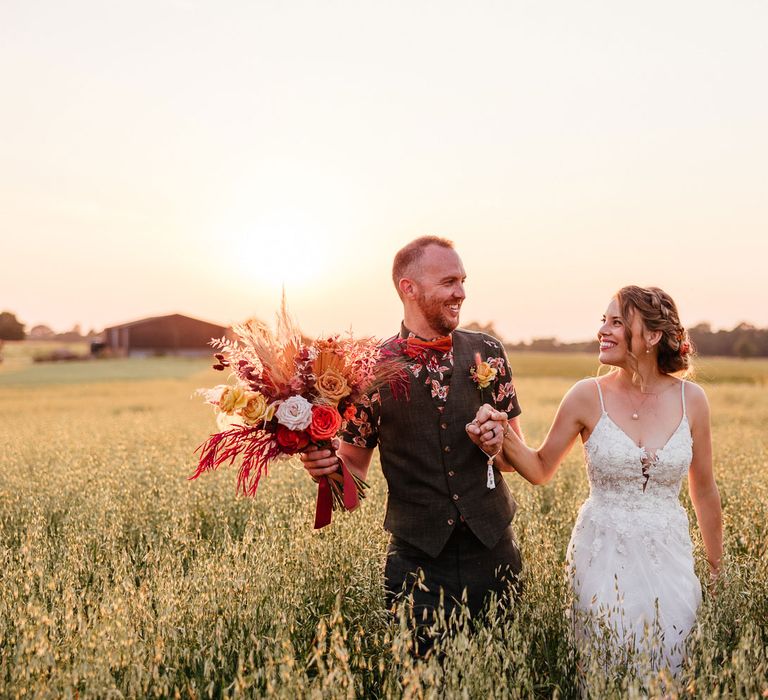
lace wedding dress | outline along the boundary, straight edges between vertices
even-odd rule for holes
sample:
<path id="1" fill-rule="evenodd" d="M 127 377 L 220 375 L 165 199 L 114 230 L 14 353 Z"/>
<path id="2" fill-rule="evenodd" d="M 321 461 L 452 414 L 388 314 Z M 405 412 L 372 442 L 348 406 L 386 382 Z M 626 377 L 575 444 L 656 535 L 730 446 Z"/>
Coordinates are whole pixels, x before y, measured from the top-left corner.
<path id="1" fill-rule="evenodd" d="M 692 460 L 692 439 L 685 408 L 685 381 L 681 387 L 682 417 L 677 428 L 664 446 L 654 451 L 638 446 L 607 414 L 599 381 L 595 380 L 603 413 L 584 446 L 591 493 L 581 508 L 568 546 L 568 570 L 574 594 L 575 630 L 580 645 L 597 645 L 600 639 L 608 648 L 605 663 L 620 663 L 637 652 L 645 653 L 652 669 L 668 668 L 674 673 L 680 669 L 684 655 L 684 643 L 696 620 L 697 609 L 701 601 L 701 586 L 695 574 L 687 514 L 679 502 L 679 490 Z"/>

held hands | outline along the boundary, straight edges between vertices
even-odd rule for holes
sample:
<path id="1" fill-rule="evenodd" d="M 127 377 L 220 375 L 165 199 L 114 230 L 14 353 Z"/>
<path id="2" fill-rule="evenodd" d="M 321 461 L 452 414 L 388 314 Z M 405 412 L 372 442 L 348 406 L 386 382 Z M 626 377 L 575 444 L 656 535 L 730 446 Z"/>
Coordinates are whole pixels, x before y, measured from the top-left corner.
<path id="1" fill-rule="evenodd" d="M 314 447 L 308 452 L 301 453 L 300 458 L 307 472 L 315 479 L 338 471 L 340 464 L 336 452 L 340 445 L 340 441 L 335 438 L 332 441 L 333 450 L 327 449 L 318 449 Z"/>
<path id="2" fill-rule="evenodd" d="M 466 431 L 470 439 L 482 450 L 487 454 L 492 455 L 497 454 L 501 449 L 504 437 L 509 432 L 509 426 L 507 414 L 496 410 L 488 404 L 484 404 L 478 411 L 473 421 L 466 425 Z"/>

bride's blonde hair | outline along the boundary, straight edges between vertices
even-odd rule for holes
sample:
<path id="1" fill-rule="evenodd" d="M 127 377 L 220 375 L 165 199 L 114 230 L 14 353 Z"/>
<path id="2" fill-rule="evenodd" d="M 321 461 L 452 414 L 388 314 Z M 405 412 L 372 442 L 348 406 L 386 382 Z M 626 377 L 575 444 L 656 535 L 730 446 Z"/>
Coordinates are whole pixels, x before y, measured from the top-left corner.
<path id="1" fill-rule="evenodd" d="M 687 331 L 681 323 L 677 307 L 671 296 L 658 287 L 642 287 L 631 285 L 622 288 L 615 294 L 622 316 L 627 322 L 625 326 L 627 344 L 631 347 L 632 334 L 629 325 L 629 321 L 635 313 L 639 314 L 644 326 L 650 331 L 657 331 L 662 334 L 657 347 L 657 364 L 660 371 L 666 374 L 684 372 L 686 376 L 691 376 L 693 369 L 692 357 L 694 349 Z"/>

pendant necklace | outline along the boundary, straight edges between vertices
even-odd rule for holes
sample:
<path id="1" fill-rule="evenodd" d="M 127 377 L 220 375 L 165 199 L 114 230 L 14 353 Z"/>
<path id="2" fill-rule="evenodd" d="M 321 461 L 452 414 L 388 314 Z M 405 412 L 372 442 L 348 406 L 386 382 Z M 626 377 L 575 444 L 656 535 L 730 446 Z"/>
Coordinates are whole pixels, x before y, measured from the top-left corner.
<path id="1" fill-rule="evenodd" d="M 649 396 L 654 396 L 657 394 L 649 393 L 645 393 L 643 398 L 640 403 L 639 406 L 635 406 L 634 402 L 628 393 L 628 397 L 633 408 L 633 412 L 631 416 L 632 420 L 639 420 L 640 416 L 639 413 Z"/>

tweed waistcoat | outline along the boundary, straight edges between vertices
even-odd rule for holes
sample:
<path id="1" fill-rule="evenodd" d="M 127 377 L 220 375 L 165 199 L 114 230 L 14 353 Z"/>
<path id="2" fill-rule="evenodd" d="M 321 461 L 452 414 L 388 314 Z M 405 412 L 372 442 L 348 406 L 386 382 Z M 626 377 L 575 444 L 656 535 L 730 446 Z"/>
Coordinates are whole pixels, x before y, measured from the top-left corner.
<path id="1" fill-rule="evenodd" d="M 487 489 L 487 457 L 467 436 L 465 427 L 475 416 L 483 402 L 492 403 L 488 390 L 483 395 L 469 374 L 477 351 L 485 358 L 504 355 L 498 340 L 492 346 L 484 340 L 494 340 L 480 333 L 458 330 L 453 332 L 454 364 L 447 401 L 441 414 L 426 385 L 410 376 L 410 399 L 394 399 L 386 388 L 381 391 L 379 446 L 382 469 L 388 485 L 388 500 L 384 526 L 387 530 L 433 557 L 441 552 L 461 517 L 486 548 L 493 548 L 513 518 L 516 504 L 504 480 L 495 468 L 496 489 Z"/>

